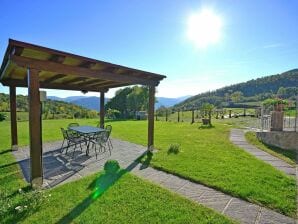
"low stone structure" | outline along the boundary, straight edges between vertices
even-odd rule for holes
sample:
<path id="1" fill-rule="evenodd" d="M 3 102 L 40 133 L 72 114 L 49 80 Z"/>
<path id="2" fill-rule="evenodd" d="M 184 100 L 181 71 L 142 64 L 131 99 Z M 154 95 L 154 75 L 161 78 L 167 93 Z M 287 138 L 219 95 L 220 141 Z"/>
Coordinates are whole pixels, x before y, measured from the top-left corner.
<path id="1" fill-rule="evenodd" d="M 294 132 L 276 131 L 272 131 L 270 132 L 257 132 L 257 135 L 258 139 L 259 139 L 266 144 L 279 147 L 280 148 L 287 150 L 298 150 L 298 132 Z"/>

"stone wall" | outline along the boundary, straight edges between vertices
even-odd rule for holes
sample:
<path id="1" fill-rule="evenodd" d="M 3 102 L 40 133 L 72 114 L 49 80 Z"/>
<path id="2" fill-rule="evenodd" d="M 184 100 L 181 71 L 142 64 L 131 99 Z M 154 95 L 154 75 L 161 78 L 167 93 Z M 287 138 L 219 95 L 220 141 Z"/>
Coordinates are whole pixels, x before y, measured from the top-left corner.
<path id="1" fill-rule="evenodd" d="M 287 150 L 298 150 L 298 132 L 288 132 L 276 131 L 272 131 L 270 132 L 257 132 L 257 136 L 259 140 L 260 140 L 266 144 L 279 147 L 280 148 Z"/>

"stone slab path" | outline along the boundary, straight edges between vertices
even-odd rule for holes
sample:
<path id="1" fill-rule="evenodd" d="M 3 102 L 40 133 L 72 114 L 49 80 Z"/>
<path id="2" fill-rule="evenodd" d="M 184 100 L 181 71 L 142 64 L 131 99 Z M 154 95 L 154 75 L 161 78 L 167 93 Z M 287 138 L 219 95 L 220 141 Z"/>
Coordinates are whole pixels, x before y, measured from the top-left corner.
<path id="1" fill-rule="evenodd" d="M 144 167 L 144 165 L 138 163 L 132 170 L 133 173 L 140 177 L 148 180 L 157 184 L 193 201 L 215 210 L 241 223 L 254 224 L 294 224 L 295 220 L 269 209 L 245 201 L 238 198 L 236 198 L 200 184 L 194 183 L 185 179 L 155 169 L 150 167 Z"/>
<path id="2" fill-rule="evenodd" d="M 152 182 L 193 201 L 215 210 L 241 223 L 256 224 L 263 224 L 267 223 L 278 224 L 294 224 L 295 220 L 271 210 L 245 201 L 197 183 L 192 182 L 174 175 L 148 167 L 135 161 L 140 156 L 146 152 L 146 148 L 142 146 L 120 140 L 112 139 L 113 146 L 112 155 L 105 153 L 99 155 L 97 160 L 91 149 L 91 154 L 87 156 L 79 151 L 72 158 L 72 154 L 66 155 L 60 153 L 61 142 L 47 143 L 43 145 L 44 155 L 43 153 L 44 176 L 45 188 L 54 187 L 80 178 L 83 176 L 91 174 L 103 169 L 103 165 L 107 159 L 116 159 L 120 163 L 121 167 L 125 168 L 134 174 L 140 177 Z M 13 153 L 19 163 L 25 178 L 28 182 L 30 173 L 29 164 L 29 147 L 24 147 Z"/>
<path id="3" fill-rule="evenodd" d="M 244 131 L 240 129 L 232 129 L 230 135 L 230 140 L 236 145 L 240 147 L 249 153 L 269 164 L 280 170 L 285 173 L 292 176 L 296 175 L 296 171 L 294 167 L 282 160 L 262 150 L 261 150 L 247 142 L 244 135 Z"/>

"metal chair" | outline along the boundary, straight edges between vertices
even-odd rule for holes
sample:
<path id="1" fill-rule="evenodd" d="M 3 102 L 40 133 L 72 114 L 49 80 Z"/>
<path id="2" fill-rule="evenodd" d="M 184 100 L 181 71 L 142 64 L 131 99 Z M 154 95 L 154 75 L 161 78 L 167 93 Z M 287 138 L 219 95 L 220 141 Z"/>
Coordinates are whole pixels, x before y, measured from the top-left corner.
<path id="1" fill-rule="evenodd" d="M 105 128 L 108 133 L 108 142 L 109 146 L 113 149 L 113 147 L 110 137 L 112 130 L 112 126 L 110 125 L 106 125 L 106 127 Z"/>
<path id="2" fill-rule="evenodd" d="M 79 123 L 69 123 L 68 125 L 68 129 L 71 127 L 78 127 L 79 125 Z M 78 133 L 72 130 L 67 130 L 70 132 L 72 132 L 72 134 L 77 136 L 78 138 L 80 135 Z"/>
<path id="3" fill-rule="evenodd" d="M 64 151 L 62 150 L 66 147 L 63 147 L 65 142 L 67 143 L 66 150 L 65 154 L 67 154 L 69 147 L 74 146 L 73 156 L 74 156 L 75 150 L 78 144 L 79 146 L 80 144 L 81 151 L 82 153 L 82 147 L 81 143 L 86 141 L 85 140 L 85 139 L 80 136 L 74 135 L 72 131 L 66 130 L 63 128 L 61 128 L 61 130 L 63 137 L 63 141 L 61 147 L 61 153 Z"/>
<path id="4" fill-rule="evenodd" d="M 109 151 L 111 156 L 111 150 L 110 146 L 108 142 L 109 137 L 109 133 L 106 131 L 101 131 L 103 132 L 99 132 L 90 142 L 92 143 L 95 150 L 96 158 L 97 160 L 97 147 L 96 147 L 98 144 L 100 152 L 105 152 L 106 152 L 107 148 Z M 103 151 L 102 150 L 103 148 Z"/>

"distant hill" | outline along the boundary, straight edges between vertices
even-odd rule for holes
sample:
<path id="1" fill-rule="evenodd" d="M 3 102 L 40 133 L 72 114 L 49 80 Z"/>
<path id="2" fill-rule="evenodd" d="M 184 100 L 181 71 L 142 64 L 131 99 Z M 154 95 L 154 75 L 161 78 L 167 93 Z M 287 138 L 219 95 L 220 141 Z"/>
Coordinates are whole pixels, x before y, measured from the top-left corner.
<path id="1" fill-rule="evenodd" d="M 64 98 L 53 96 L 48 96 L 48 99 L 57 100 L 67 102 L 81 106 L 88 109 L 95 110 L 99 111 L 100 108 L 99 103 L 99 97 L 94 96 L 90 97 L 82 96 L 73 96 Z M 155 106 L 157 109 L 162 106 L 169 107 L 170 107 L 190 97 L 191 96 L 185 96 L 181 97 L 175 98 L 157 97 L 157 102 L 155 105 Z M 105 98 L 105 103 L 109 101 L 109 98 Z"/>
<path id="2" fill-rule="evenodd" d="M 176 98 L 171 98 L 161 97 L 157 97 L 157 103 L 155 105 L 156 109 L 160 108 L 161 106 L 170 107 L 181 102 L 190 97 L 191 97 L 189 94 L 188 96 L 184 96 Z"/>
<path id="3" fill-rule="evenodd" d="M 200 106 L 204 103 L 211 103 L 217 106 L 223 106 L 232 105 L 236 103 L 253 102 L 263 101 L 263 100 L 274 96 L 278 91 L 281 86 L 293 93 L 292 96 L 288 96 L 288 98 L 292 97 L 298 90 L 298 69 L 294 69 L 289 71 L 288 71 L 281 74 L 273 75 L 255 79 L 245 82 L 228 86 L 218 89 L 214 91 L 202 93 L 191 97 L 179 103 L 174 106 L 175 108 L 188 107 L 196 106 L 196 107 Z"/>

